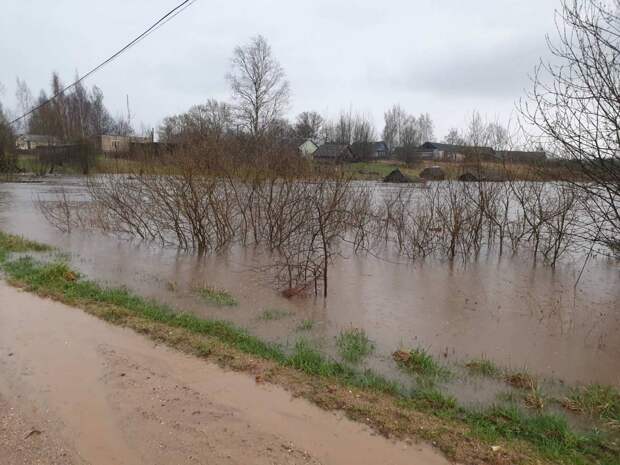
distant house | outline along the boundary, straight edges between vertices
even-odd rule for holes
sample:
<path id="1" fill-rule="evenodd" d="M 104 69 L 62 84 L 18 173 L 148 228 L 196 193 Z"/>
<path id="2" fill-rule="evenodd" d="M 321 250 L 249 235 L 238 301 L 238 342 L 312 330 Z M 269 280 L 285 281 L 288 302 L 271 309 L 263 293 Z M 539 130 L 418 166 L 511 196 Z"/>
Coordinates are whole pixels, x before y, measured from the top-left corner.
<path id="1" fill-rule="evenodd" d="M 389 154 L 389 148 L 385 141 L 379 141 L 378 142 L 374 142 L 373 147 L 372 159 L 373 158 L 387 158 Z"/>
<path id="2" fill-rule="evenodd" d="M 320 161 L 344 162 L 349 161 L 353 161 L 355 157 L 350 145 L 345 144 L 325 143 L 316 150 L 314 154 L 314 159 Z"/>
<path id="3" fill-rule="evenodd" d="M 394 149 L 394 154 L 397 159 L 410 163 L 413 163 L 418 161 L 435 160 L 435 150 L 419 147 L 406 146 L 404 147 L 398 147 Z"/>
<path id="4" fill-rule="evenodd" d="M 433 159 L 437 161 L 463 161 L 467 159 L 488 160 L 492 160 L 498 158 L 495 151 L 492 147 L 458 145 L 430 142 L 426 142 L 420 147 L 422 148 L 433 151 Z"/>
<path id="5" fill-rule="evenodd" d="M 312 157 L 319 147 L 315 142 L 310 139 L 307 139 L 298 145 L 298 150 L 302 157 L 307 158 L 312 158 Z"/>
<path id="6" fill-rule="evenodd" d="M 377 142 L 355 142 L 350 146 L 356 161 L 378 159 L 383 158 L 387 158 L 389 151 L 387 144 L 382 141 Z"/>
<path id="7" fill-rule="evenodd" d="M 25 151 L 29 151 L 37 149 L 39 147 L 45 147 L 54 146 L 60 144 L 60 139 L 54 136 L 46 135 L 23 134 L 16 137 L 16 149 Z"/>
<path id="8" fill-rule="evenodd" d="M 125 136 L 115 135 L 101 135 L 98 142 L 101 150 L 104 154 L 119 153 L 129 153 L 132 145 L 139 144 L 153 144 L 152 137 Z"/>
<path id="9" fill-rule="evenodd" d="M 545 161 L 548 157 L 544 151 L 498 151 L 497 155 L 499 159 L 515 163 L 537 163 Z"/>

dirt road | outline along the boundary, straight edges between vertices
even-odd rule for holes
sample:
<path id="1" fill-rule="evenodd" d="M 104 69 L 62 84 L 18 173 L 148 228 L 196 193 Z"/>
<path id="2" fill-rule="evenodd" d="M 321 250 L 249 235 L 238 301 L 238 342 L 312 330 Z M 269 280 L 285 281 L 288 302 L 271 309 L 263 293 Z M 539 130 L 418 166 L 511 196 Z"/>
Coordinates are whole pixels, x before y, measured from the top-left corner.
<path id="1" fill-rule="evenodd" d="M 226 371 L 215 365 L 161 346 L 129 330 L 111 326 L 79 310 L 14 289 L 0 281 L 0 457 L 8 458 L 2 465 L 33 464 L 150 464 L 357 464 L 398 464 L 443 465 L 449 462 L 427 445 L 390 441 L 339 415 L 323 411 L 301 399 L 295 399 L 278 387 L 258 383 L 248 375 Z"/>

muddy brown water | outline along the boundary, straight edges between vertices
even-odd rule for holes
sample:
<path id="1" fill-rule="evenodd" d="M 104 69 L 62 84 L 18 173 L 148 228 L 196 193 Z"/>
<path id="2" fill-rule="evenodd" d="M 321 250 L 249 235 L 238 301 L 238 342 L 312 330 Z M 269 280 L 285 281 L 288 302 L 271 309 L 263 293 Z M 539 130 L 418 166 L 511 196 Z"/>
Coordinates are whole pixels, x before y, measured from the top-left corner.
<path id="1" fill-rule="evenodd" d="M 32 200 L 51 193 L 60 186 L 79 193 L 83 188 L 80 178 L 59 177 L 34 184 L 0 184 L 4 200 L 0 205 L 0 228 L 53 245 L 68 253 L 72 265 L 91 278 L 116 286 L 124 285 L 144 296 L 158 299 L 200 316 L 225 319 L 247 328 L 258 336 L 290 346 L 301 337 L 310 339 L 328 353 L 335 355 L 335 338 L 341 330 L 353 327 L 364 329 L 375 343 L 377 351 L 364 363 L 383 374 L 406 382 L 389 355 L 398 348 L 424 347 L 447 364 L 461 364 L 472 358 L 486 357 L 503 367 L 526 369 L 531 373 L 572 383 L 596 382 L 620 386 L 620 269 L 617 261 L 600 258 L 590 260 L 577 286 L 576 281 L 583 263 L 582 256 L 563 262 L 555 271 L 543 266 L 534 266 L 529 257 L 483 257 L 467 264 L 430 261 L 423 263 L 394 263 L 370 257 L 351 256 L 337 261 L 330 272 L 330 292 L 328 298 L 284 299 L 272 287 L 265 276 L 255 271 L 256 257 L 250 249 L 235 248 L 225 253 L 201 257 L 168 248 L 86 232 L 61 233 L 47 223 Z M 446 389 L 466 402 L 492 401 L 503 386 L 480 380 L 460 377 Z M 239 300 L 239 307 L 218 309 L 197 298 L 191 289 L 204 283 L 227 290 Z M 291 315 L 276 321 L 265 321 L 258 318 L 267 308 L 287 311 Z M 304 319 L 316 321 L 312 331 L 295 330 Z"/>

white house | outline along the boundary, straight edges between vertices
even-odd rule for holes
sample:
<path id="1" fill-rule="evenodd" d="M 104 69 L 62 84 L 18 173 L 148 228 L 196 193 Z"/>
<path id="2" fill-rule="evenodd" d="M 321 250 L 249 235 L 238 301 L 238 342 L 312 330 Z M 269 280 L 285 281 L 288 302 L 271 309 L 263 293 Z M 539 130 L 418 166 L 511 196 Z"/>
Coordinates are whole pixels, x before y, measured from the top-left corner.
<path id="1" fill-rule="evenodd" d="M 61 142 L 59 140 L 57 137 L 48 135 L 22 134 L 16 138 L 16 148 L 19 150 L 34 150 L 38 147 L 45 147 L 57 145 Z"/>
<path id="2" fill-rule="evenodd" d="M 301 155 L 305 158 L 311 158 L 317 150 L 318 149 L 318 145 L 316 143 L 309 139 L 308 139 L 298 146 L 298 149 Z"/>

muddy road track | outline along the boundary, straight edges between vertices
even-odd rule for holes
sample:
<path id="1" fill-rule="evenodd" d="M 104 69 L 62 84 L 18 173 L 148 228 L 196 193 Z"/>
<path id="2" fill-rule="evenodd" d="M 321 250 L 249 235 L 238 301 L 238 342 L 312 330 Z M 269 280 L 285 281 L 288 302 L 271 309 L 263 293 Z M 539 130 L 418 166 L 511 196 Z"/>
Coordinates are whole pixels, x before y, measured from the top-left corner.
<path id="1" fill-rule="evenodd" d="M 248 375 L 226 371 L 215 365 L 161 346 L 129 330 L 111 326 L 79 310 L 17 290 L 0 281 L 0 457 L 9 457 L 7 465 L 32 463 L 69 464 L 150 464 L 394 464 L 421 465 L 448 464 L 447 460 L 428 445 L 391 441 L 377 435 L 364 426 L 334 413 L 324 411 L 276 386 L 261 384 Z"/>

